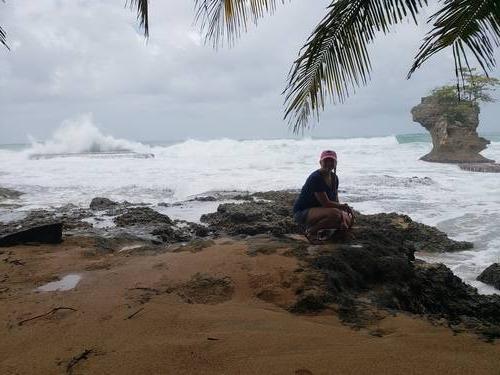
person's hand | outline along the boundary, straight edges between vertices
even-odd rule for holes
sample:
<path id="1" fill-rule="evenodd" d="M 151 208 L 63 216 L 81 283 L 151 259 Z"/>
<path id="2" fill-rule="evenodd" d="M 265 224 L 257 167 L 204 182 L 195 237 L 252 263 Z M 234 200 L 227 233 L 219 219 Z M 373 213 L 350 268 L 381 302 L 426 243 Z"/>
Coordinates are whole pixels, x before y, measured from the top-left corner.
<path id="1" fill-rule="evenodd" d="M 341 210 L 344 211 L 349 212 L 347 213 L 352 213 L 352 209 L 350 208 L 348 204 L 341 204 L 340 207 Z"/>
<path id="2" fill-rule="evenodd" d="M 340 209 L 348 213 L 351 217 L 353 221 L 355 217 L 353 209 L 347 204 L 342 204 Z"/>

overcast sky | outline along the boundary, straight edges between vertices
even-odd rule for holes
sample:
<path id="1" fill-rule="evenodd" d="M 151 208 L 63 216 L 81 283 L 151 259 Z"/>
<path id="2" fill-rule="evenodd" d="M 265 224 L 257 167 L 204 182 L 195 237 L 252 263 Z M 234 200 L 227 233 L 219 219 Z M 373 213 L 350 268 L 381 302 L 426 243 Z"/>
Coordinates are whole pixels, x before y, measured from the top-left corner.
<path id="1" fill-rule="evenodd" d="M 106 134 L 134 140 L 174 140 L 190 138 L 271 138 L 292 136 L 283 118 L 283 98 L 280 94 L 284 87 L 289 68 L 306 38 L 325 13 L 325 8 L 330 1 L 295 0 L 278 8 L 275 14 L 264 19 L 240 39 L 234 47 L 215 50 L 203 44 L 193 21 L 193 0 L 150 1 L 150 39 L 146 42 L 137 26 L 135 14 L 124 6 L 125 0 L 42 0 L 7 0 L 6 4 L 0 3 L 0 24 L 7 31 L 11 52 L 0 47 L 0 143 L 27 142 L 28 134 L 40 140 L 48 139 L 64 120 L 86 113 L 91 113 L 97 126 Z M 454 78 L 451 52 L 446 52 L 433 59 L 410 80 L 404 78 L 427 27 L 409 24 L 398 27 L 389 37 L 381 35 L 372 47 L 373 77 L 369 85 L 361 89 L 343 105 L 331 106 L 323 113 L 319 125 L 304 135 L 320 137 L 371 136 L 423 132 L 423 128 L 411 120 L 410 109 L 434 87 L 451 82 Z M 494 103 L 482 107 L 480 132 L 500 133 L 500 104 Z M 493 74 L 500 77 L 499 68 Z"/>

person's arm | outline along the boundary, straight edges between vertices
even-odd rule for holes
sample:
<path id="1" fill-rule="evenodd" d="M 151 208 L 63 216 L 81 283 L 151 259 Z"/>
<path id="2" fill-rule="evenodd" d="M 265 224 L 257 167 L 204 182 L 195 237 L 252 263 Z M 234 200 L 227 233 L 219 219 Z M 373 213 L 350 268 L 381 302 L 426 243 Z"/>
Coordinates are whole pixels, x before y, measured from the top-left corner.
<path id="1" fill-rule="evenodd" d="M 349 207 L 348 206 L 347 204 L 341 204 L 337 202 L 331 201 L 328 197 L 327 193 L 325 192 L 314 192 L 315 196 L 317 200 L 318 200 L 322 207 L 328 207 L 340 209 L 344 210 Z"/>

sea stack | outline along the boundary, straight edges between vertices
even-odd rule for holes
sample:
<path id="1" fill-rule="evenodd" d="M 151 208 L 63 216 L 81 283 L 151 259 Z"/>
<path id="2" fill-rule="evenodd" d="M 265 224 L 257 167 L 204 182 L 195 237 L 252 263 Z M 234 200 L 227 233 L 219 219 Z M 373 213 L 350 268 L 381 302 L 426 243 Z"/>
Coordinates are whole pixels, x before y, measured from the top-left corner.
<path id="1" fill-rule="evenodd" d="M 420 104 L 412 108 L 411 112 L 414 121 L 419 123 L 430 132 L 432 138 L 433 146 L 431 152 L 421 157 L 421 160 L 432 162 L 449 163 L 494 163 L 494 161 L 486 158 L 478 153 L 486 148 L 490 141 L 484 138 L 479 137 L 476 130 L 479 124 L 479 115 L 480 109 L 477 104 L 468 101 L 460 102 L 456 104 L 444 103 L 432 96 L 422 98 Z"/>

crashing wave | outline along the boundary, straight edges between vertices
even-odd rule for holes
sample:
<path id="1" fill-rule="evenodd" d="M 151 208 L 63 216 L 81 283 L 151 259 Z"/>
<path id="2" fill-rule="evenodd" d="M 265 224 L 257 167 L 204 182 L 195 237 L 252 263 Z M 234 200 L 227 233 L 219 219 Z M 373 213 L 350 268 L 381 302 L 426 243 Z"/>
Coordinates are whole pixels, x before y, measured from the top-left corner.
<path id="1" fill-rule="evenodd" d="M 31 148 L 26 151 L 30 158 L 47 158 L 59 156 L 69 156 L 93 154 L 102 154 L 112 156 L 142 154 L 146 157 L 152 157 L 148 147 L 140 143 L 128 141 L 123 139 L 117 139 L 109 135 L 104 135 L 93 123 L 91 114 L 84 114 L 72 119 L 66 120 L 62 123 L 61 127 L 55 131 L 51 139 L 43 142 L 38 142 L 31 139 Z"/>

